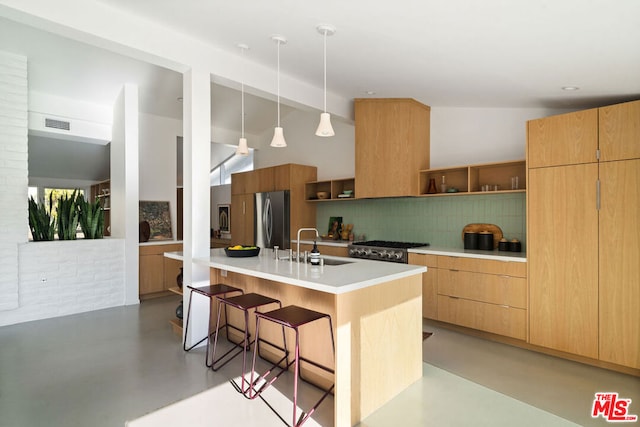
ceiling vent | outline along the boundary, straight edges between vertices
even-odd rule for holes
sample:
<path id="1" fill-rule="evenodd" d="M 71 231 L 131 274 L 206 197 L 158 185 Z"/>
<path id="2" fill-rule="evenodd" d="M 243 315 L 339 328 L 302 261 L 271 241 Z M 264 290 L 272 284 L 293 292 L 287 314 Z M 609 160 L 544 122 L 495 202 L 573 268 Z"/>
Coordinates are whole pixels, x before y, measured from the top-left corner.
<path id="1" fill-rule="evenodd" d="M 70 122 L 66 121 L 59 120 L 53 119 L 45 118 L 45 127 L 50 128 L 69 131 L 70 129 Z"/>

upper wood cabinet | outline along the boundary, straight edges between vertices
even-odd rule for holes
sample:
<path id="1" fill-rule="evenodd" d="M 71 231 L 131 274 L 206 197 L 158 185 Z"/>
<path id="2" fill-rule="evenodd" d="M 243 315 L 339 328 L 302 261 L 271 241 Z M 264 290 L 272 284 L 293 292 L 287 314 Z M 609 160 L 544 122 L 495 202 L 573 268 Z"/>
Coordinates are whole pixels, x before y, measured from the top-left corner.
<path id="1" fill-rule="evenodd" d="M 640 101 L 635 101 L 604 107 L 599 109 L 599 137 L 600 161 L 610 161 L 640 158 Z"/>
<path id="2" fill-rule="evenodd" d="M 535 120 L 528 123 L 528 150 L 529 160 L 527 202 L 527 255 L 529 267 L 530 343 L 640 370 L 640 251 L 638 244 L 640 237 L 640 100 L 571 114 Z M 584 149 L 594 139 L 600 158 L 580 154 L 591 152 L 593 148 Z M 594 116 L 598 123 L 593 126 Z"/>
<path id="3" fill-rule="evenodd" d="M 419 195 L 419 186 L 418 171 L 430 168 L 430 107 L 411 99 L 389 99 L 355 99 L 355 193 L 357 198 L 412 196 Z"/>
<path id="4" fill-rule="evenodd" d="M 528 167 L 532 168 L 597 162 L 598 136 L 598 108 L 577 112 L 558 115 L 529 121 L 527 125 L 527 144 Z"/>
<path id="5" fill-rule="evenodd" d="M 295 236 L 299 228 L 308 227 L 315 227 L 316 223 L 315 207 L 305 202 L 305 187 L 306 183 L 317 179 L 317 168 L 313 166 L 294 164 L 285 164 L 276 166 L 259 169 L 247 172 L 232 174 L 231 226 L 232 244 L 241 244 L 245 245 L 254 244 L 254 229 L 255 193 L 285 190 L 290 190 L 290 236 Z"/>
<path id="6" fill-rule="evenodd" d="M 231 191 L 232 194 L 244 194 L 274 191 L 275 189 L 275 167 L 268 167 L 266 168 L 258 169 L 251 171 L 232 174 Z"/>

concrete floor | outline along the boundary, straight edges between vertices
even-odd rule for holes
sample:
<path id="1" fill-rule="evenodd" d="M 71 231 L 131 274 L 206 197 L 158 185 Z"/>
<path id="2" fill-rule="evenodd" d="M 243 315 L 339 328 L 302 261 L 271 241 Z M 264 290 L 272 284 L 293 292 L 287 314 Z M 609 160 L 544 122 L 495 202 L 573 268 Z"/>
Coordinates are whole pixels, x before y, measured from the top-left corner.
<path id="1" fill-rule="evenodd" d="M 133 420 L 184 399 L 216 392 L 235 400 L 232 406 L 203 404 L 205 425 L 239 425 L 233 415 L 245 407 L 252 411 L 266 405 L 258 401 L 249 401 L 236 393 L 224 391 L 229 387 L 228 379 L 239 375 L 238 360 L 216 373 L 204 368 L 204 351 L 199 349 L 185 354 L 178 337 L 172 333 L 168 321 L 172 317 L 178 301 L 177 296 L 143 302 L 140 306 L 123 307 L 0 328 L 0 427 L 77 426 L 81 427 L 124 426 L 126 421 Z M 528 419 L 526 425 L 537 425 L 536 420 L 547 423 L 556 420 L 552 414 L 558 415 L 558 425 L 608 425 L 602 418 L 592 419 L 590 415 L 594 392 L 615 391 L 622 397 L 632 399 L 630 413 L 640 414 L 640 379 L 450 332 L 425 322 L 424 329 L 435 333 L 424 343 L 424 378 L 361 424 L 370 427 L 393 425 L 478 425 L 483 411 L 491 422 L 485 425 L 512 425 L 514 419 Z M 312 424 L 332 425 L 332 401 L 325 401 Z M 256 425 L 284 425 L 273 414 L 261 416 Z M 273 392 L 287 396 L 289 391 L 285 382 Z M 502 421 L 495 409 L 512 415 Z M 208 418 L 211 413 L 219 414 L 213 419 Z"/>

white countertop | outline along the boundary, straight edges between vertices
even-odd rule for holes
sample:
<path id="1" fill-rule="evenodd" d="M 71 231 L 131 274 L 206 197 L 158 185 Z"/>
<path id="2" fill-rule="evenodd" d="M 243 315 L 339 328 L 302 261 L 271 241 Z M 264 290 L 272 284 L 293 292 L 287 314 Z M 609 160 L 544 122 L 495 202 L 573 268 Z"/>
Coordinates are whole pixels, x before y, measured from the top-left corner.
<path id="1" fill-rule="evenodd" d="M 139 246 L 150 246 L 161 245 L 178 244 L 182 244 L 184 240 L 151 240 L 146 242 L 141 242 L 140 241 Z"/>
<path id="2" fill-rule="evenodd" d="M 287 260 L 275 260 L 271 249 L 262 250 L 258 257 L 235 258 L 227 257 L 223 249 L 211 249 L 209 258 L 195 258 L 193 262 L 215 268 L 316 290 L 333 294 L 340 294 L 423 273 L 427 271 L 426 267 L 405 264 L 338 257 L 324 256 L 325 260 L 345 260 L 347 264 L 337 265 L 311 266 L 310 264 L 291 262 Z M 182 252 L 165 252 L 164 257 L 183 260 Z"/>
<path id="3" fill-rule="evenodd" d="M 522 252 L 512 252 L 493 250 L 495 251 L 461 249 L 444 247 L 438 247 L 426 246 L 428 247 L 423 247 L 408 249 L 409 253 L 462 257 L 483 259 L 516 262 L 527 262 L 526 253 Z"/>
<path id="4" fill-rule="evenodd" d="M 428 246 L 416 248 L 408 249 L 408 253 L 414 253 L 436 255 L 452 256 L 473 258 L 519 262 L 526 262 L 526 253 L 522 252 L 495 251 L 477 250 L 466 250 L 462 248 L 439 247 Z M 318 246 L 327 246 L 346 247 L 353 242 L 339 241 L 317 241 Z M 301 239 L 300 244 L 313 244 L 313 240 L 305 240 Z M 292 240 L 292 247 L 295 249 L 296 240 Z"/>

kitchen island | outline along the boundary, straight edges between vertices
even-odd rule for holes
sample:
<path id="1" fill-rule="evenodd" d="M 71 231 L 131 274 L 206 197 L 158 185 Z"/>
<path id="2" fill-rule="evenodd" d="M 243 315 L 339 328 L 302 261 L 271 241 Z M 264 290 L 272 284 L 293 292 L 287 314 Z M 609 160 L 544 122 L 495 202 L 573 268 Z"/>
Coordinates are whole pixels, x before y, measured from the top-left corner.
<path id="1" fill-rule="evenodd" d="M 211 283 L 223 283 L 241 288 L 246 292 L 256 292 L 281 300 L 284 306 L 293 304 L 329 314 L 333 322 L 336 350 L 333 356 L 326 322 L 317 322 L 306 326 L 301 337 L 301 351 L 321 364 L 335 368 L 334 420 L 336 426 L 353 426 L 382 406 L 422 376 L 422 273 L 426 272 L 426 267 L 337 257 L 325 257 L 325 266 L 312 266 L 308 264 L 275 259 L 272 250 L 263 250 L 258 257 L 228 258 L 223 249 L 212 249 L 209 258 L 193 259 L 194 263 L 208 265 L 211 269 Z M 323 372 L 309 366 L 307 375 L 321 385 L 334 380 Z M 278 330 L 265 331 L 267 337 L 277 342 Z M 166 253 L 167 257 L 182 259 L 181 253 Z"/>

